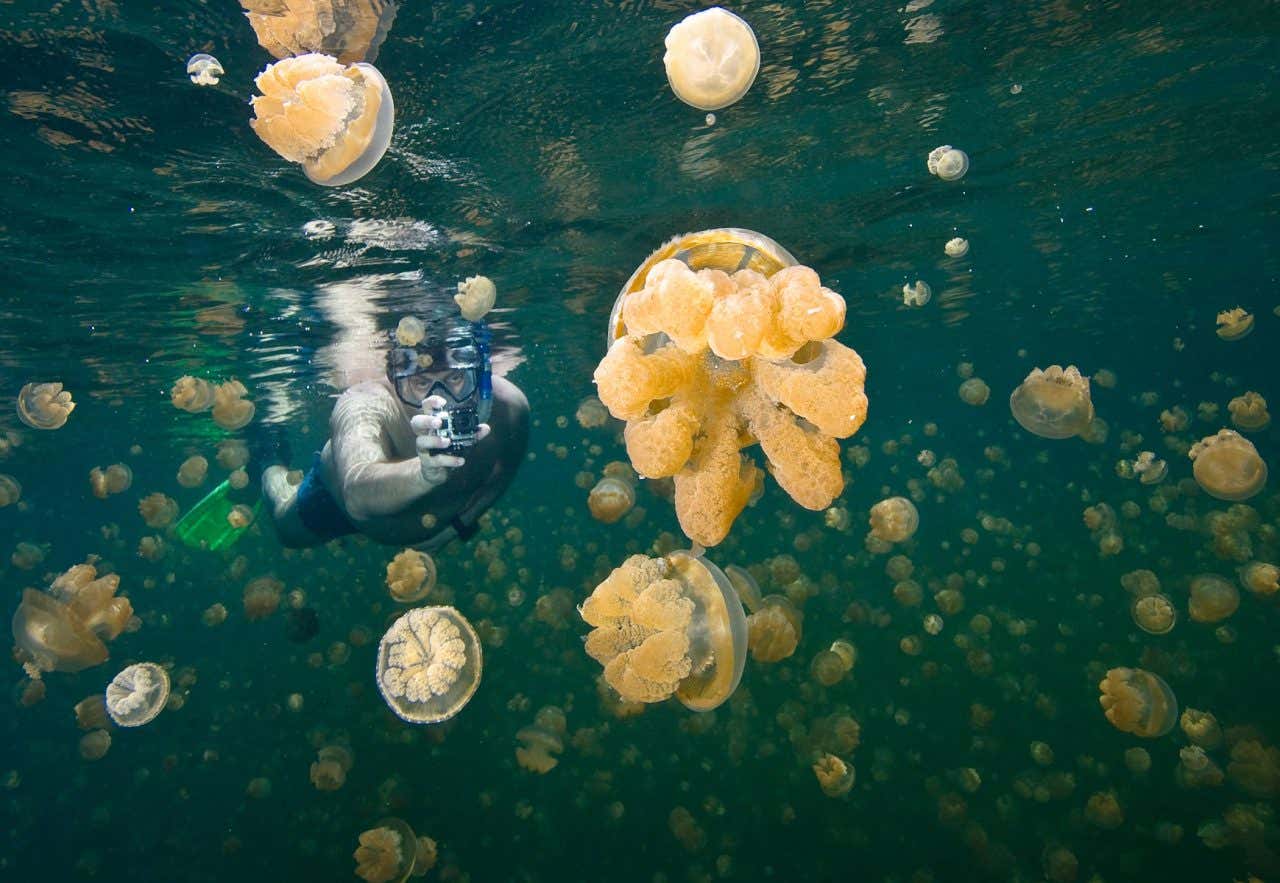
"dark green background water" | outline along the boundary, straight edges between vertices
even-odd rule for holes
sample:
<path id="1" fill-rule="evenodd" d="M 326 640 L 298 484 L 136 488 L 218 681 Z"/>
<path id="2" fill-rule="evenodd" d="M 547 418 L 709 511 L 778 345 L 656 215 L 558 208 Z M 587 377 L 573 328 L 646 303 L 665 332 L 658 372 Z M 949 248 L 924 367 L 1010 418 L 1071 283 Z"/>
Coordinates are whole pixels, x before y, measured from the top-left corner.
<path id="1" fill-rule="evenodd" d="M 318 189 L 264 146 L 247 125 L 252 78 L 269 61 L 234 3 L 19 2 L 1 4 L 0 390 L 11 398 L 27 380 L 62 380 L 79 404 L 65 429 L 34 433 L 0 465 L 24 485 L 23 506 L 0 510 L 4 558 L 19 540 L 50 545 L 41 569 L 0 569 L 8 609 L 26 586 L 97 553 L 115 565 L 145 627 L 116 641 L 109 664 L 75 675 L 50 675 L 44 703 L 0 712 L 0 771 L 17 771 L 0 797 L 0 877 L 16 880 L 347 880 L 357 833 L 391 813 L 441 842 L 442 864 L 478 880 L 895 879 L 1040 878 L 1042 852 L 1060 843 L 1077 854 L 1081 880 L 1276 878 L 1273 857 L 1204 847 L 1194 832 L 1233 802 L 1258 802 L 1232 786 L 1185 792 L 1172 782 L 1181 732 L 1150 743 L 1152 773 L 1131 776 L 1121 753 L 1139 741 L 1110 728 L 1097 706 L 1097 671 L 1165 651 L 1163 673 L 1183 703 L 1279 740 L 1275 608 L 1245 594 L 1228 645 L 1185 617 L 1170 636 L 1152 639 L 1133 628 L 1119 574 L 1151 567 L 1184 612 L 1188 576 L 1237 568 L 1147 508 L 1151 490 L 1115 477 L 1114 462 L 1148 448 L 1170 459 L 1170 483 L 1190 476 L 1190 462 L 1165 450 L 1156 416 L 1167 406 L 1217 402 L 1220 418 L 1194 422 L 1186 439 L 1226 426 L 1226 401 L 1250 388 L 1280 405 L 1277 377 L 1277 8 L 1274 3 L 914 2 L 911 9 L 839 2 L 736 4 L 759 35 L 763 67 L 752 91 L 711 127 L 669 93 L 660 61 L 665 30 L 697 5 L 667 2 L 405 4 L 377 61 L 395 96 L 398 126 L 387 158 L 353 188 Z M 815 585 L 797 655 L 774 667 L 750 662 L 737 700 L 706 721 L 668 704 L 620 721 L 601 708 L 576 617 L 559 631 L 531 618 L 535 597 L 562 586 L 580 600 L 607 570 L 676 526 L 668 503 L 642 488 L 638 528 L 592 522 L 574 474 L 625 456 L 615 429 L 583 431 L 571 419 L 601 353 L 605 319 L 619 286 L 651 249 L 678 232 L 733 224 L 775 237 L 848 300 L 845 341 L 868 363 L 871 419 L 853 442 L 873 450 L 840 499 L 854 527 L 835 532 L 772 486 L 711 558 L 750 566 L 790 553 Z M 528 463 L 481 538 L 489 544 L 517 525 L 524 541 L 491 547 L 510 572 L 492 581 L 474 543 L 438 555 L 442 580 L 463 612 L 507 633 L 486 651 L 485 681 L 466 711 L 446 727 L 410 730 L 387 714 L 372 681 L 373 646 L 354 647 L 347 663 L 311 668 L 306 660 L 361 625 L 377 637 L 391 612 L 382 571 L 394 550 L 359 545 L 285 557 L 268 531 L 242 541 L 248 573 L 232 579 L 223 559 L 173 550 L 160 564 L 137 559 L 137 497 L 159 489 L 190 506 L 202 492 L 177 487 L 176 466 L 226 434 L 168 404 L 168 387 L 183 373 L 245 381 L 262 422 L 287 426 L 299 459 L 322 442 L 340 351 L 361 351 L 404 312 L 477 272 L 497 280 L 504 339 L 526 359 L 510 376 L 527 392 L 537 419 Z M 867 508 L 916 478 L 929 488 L 910 554 L 921 582 L 967 572 L 966 608 L 914 659 L 897 650 L 927 611 L 897 607 L 883 561 L 862 550 Z M 103 761 L 81 762 L 70 706 L 139 658 L 196 670 L 185 706 L 116 739 Z M 1117 372 L 1118 387 L 1093 391 L 1111 437 L 1104 446 L 1033 439 L 1010 421 L 1005 398 L 1031 367 L 1054 362 Z M 847 800 L 826 799 L 777 716 L 786 703 L 804 723 L 846 708 L 863 724 L 857 787 Z M 310 645 L 288 642 L 282 616 L 247 624 L 239 608 L 243 582 L 267 572 L 306 592 L 323 625 Z M 570 732 L 596 727 L 595 751 L 571 745 L 546 777 L 516 767 L 514 734 L 546 703 L 566 708 Z M 1050 743 L 1075 792 L 1042 805 L 1014 795 L 1033 739 Z M 1100 559 L 1080 516 L 1095 501 L 1140 503 L 1119 557 Z M 991 845 L 975 852 L 936 809 L 958 768 L 976 767 L 984 785 L 963 799 Z M 321 794 L 307 780 L 316 735 L 350 743 L 356 763 L 343 790 Z M 808 681 L 808 660 L 841 636 L 860 648 L 854 678 L 826 691 Z M 974 675 L 952 641 L 976 611 L 992 615 L 992 675 Z M 87 470 L 122 459 L 136 472 L 132 491 L 105 502 L 89 496 Z M 957 460 L 966 488 L 939 495 L 914 457 L 924 447 Z M 1080 818 L 1089 794 L 1110 788 L 1126 809 L 1123 828 L 1099 832 Z M 966 149 L 973 167 L 957 184 L 928 176 L 924 156 L 944 142 Z M 1229 345 L 1213 335 L 1215 313 L 1239 304 L 1258 318 L 1253 336 Z M 186 58 L 211 51 L 227 69 L 219 87 L 198 89 L 183 74 Z M 703 848 L 687 852 L 667 828 L 674 807 L 686 806 L 707 834 Z M 993 387 L 991 402 L 973 410 L 955 396 L 963 360 Z M 983 512 L 1012 519 L 1019 536 L 959 540 Z M 934 302 L 916 311 L 901 306 L 900 285 L 919 277 L 934 286 Z M 945 260 L 941 245 L 957 233 L 972 242 L 968 260 Z M 219 600 L 232 611 L 223 627 L 206 629 L 199 612 Z M 969 729 L 970 702 L 996 710 L 987 733 Z M 317 218 L 337 225 L 333 239 L 308 240 L 301 227 Z M 1163 820 L 1186 828 L 1177 847 L 1153 839 Z M 1201 496 L 1173 506 L 1199 515 L 1226 507 Z M 1275 492 L 1250 501 L 1275 532 Z M 1276 430 L 1252 437 L 1275 471 Z M 885 626 L 862 622 L 853 602 L 884 611 Z M 249 780 L 270 778 L 270 798 L 246 798 Z M 282 710 L 289 693 L 305 695 L 302 712 Z M 1277 553 L 1260 528 L 1254 556 Z M 1008 451 L 1003 465 L 983 457 L 992 443 Z M 0 427 L 19 429 L 8 397 Z M 998 623 L 1029 621 L 1023 638 Z M 1023 544 L 1044 549 L 1032 570 Z M 1122 451 L 1125 429 L 1145 440 Z"/>

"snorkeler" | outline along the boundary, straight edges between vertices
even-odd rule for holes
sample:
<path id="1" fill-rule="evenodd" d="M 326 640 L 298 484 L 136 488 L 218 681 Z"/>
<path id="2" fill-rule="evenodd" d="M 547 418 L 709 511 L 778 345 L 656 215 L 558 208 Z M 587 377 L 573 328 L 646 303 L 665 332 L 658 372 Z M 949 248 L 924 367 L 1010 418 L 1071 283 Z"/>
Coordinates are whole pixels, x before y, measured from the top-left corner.
<path id="1" fill-rule="evenodd" d="M 263 493 L 282 543 L 292 547 L 314 546 L 341 536 L 362 533 L 379 542 L 434 550 L 457 538 L 465 540 L 475 533 L 477 520 L 506 490 L 524 457 L 528 438 L 529 406 L 524 394 L 512 383 L 491 373 L 488 324 L 454 316 L 431 319 L 421 340 L 409 345 L 397 341 L 393 331 L 385 378 L 355 384 L 338 397 L 330 419 L 330 437 L 299 484 L 290 484 L 284 465 L 268 466 L 262 477 Z"/>

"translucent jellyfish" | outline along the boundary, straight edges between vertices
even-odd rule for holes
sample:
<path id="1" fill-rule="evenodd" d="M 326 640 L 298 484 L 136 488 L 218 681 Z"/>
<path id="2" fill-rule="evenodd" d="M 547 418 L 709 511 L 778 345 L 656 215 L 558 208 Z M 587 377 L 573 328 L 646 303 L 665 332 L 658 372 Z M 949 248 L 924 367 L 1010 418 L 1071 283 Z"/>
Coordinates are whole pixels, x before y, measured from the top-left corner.
<path id="1" fill-rule="evenodd" d="M 1180 725 L 1184 733 L 1192 743 L 1206 750 L 1215 750 L 1223 743 L 1223 733 L 1221 727 L 1216 718 L 1212 713 L 1189 708 L 1182 712 L 1180 719 Z"/>
<path id="2" fill-rule="evenodd" d="M 75 406 L 69 391 L 64 390 L 62 384 L 57 382 L 30 382 L 22 387 L 17 398 L 17 412 L 20 419 L 24 424 L 32 428 L 44 430 L 56 430 L 64 425 Z"/>
<path id="3" fill-rule="evenodd" d="M 263 576 L 251 580 L 244 588 L 242 598 L 244 612 L 247 620 L 254 621 L 263 619 L 275 613 L 279 606 L 283 585 L 280 581 L 270 576 Z"/>
<path id="4" fill-rule="evenodd" d="M 159 529 L 167 527 L 176 520 L 179 510 L 178 503 L 161 492 L 155 492 L 142 499 L 137 509 L 148 527 Z"/>
<path id="5" fill-rule="evenodd" d="M 1082 434 L 1095 419 L 1088 379 L 1082 376 L 1075 366 L 1064 368 L 1052 364 L 1047 370 L 1034 369 L 1010 396 L 1010 406 L 1013 416 L 1024 429 L 1038 436 L 1053 439 L 1062 439 Z"/>
<path id="6" fill-rule="evenodd" d="M 238 439 L 223 439 L 218 444 L 216 459 L 220 466 L 230 472 L 244 467 L 248 462 L 250 454 L 246 443 Z"/>
<path id="7" fill-rule="evenodd" d="M 1136 598 L 1131 605 L 1131 615 L 1136 625 L 1148 634 L 1159 635 L 1167 634 L 1175 626 L 1177 617 L 1176 610 L 1171 600 L 1163 594 L 1151 594 Z"/>
<path id="8" fill-rule="evenodd" d="M 877 538 L 890 543 L 903 542 L 914 535 L 919 525 L 919 517 L 917 509 L 911 501 L 904 497 L 891 497 L 877 503 L 870 509 L 870 518 L 871 534 Z"/>
<path id="9" fill-rule="evenodd" d="M 680 100 L 695 108 L 710 111 L 726 107 L 741 99 L 753 84 L 760 67 L 760 51 L 753 29 L 742 18 L 720 7 L 714 7 L 688 16 L 671 28 L 664 41 L 666 49 L 663 60 L 670 86 Z"/>
<path id="10" fill-rule="evenodd" d="M 849 793 L 855 783 L 855 768 L 837 756 L 825 752 L 812 766 L 813 771 L 824 794 L 829 797 L 841 797 Z"/>
<path id="11" fill-rule="evenodd" d="M 1243 501 L 1259 493 L 1266 483 L 1268 472 L 1266 465 L 1251 442 L 1232 430 L 1222 429 L 1216 435 L 1204 437 L 1187 452 L 1193 463 L 1193 476 L 1201 488 L 1214 498 L 1227 501 Z"/>
<path id="12" fill-rule="evenodd" d="M 426 327 L 422 320 L 413 316 L 404 316 L 399 321 L 395 330 L 395 338 L 398 345 L 405 347 L 414 347 L 426 337 Z"/>
<path id="13" fill-rule="evenodd" d="M 387 818 L 378 822 L 374 828 L 362 832 L 358 838 L 359 845 L 353 855 L 356 862 L 356 875 L 369 883 L 403 883 L 413 870 L 417 849 L 417 841 L 413 831 L 406 823 L 397 818 Z"/>
<path id="14" fill-rule="evenodd" d="M 485 276 L 478 275 L 467 278 L 458 284 L 458 293 L 453 297 L 463 317 L 469 321 L 479 321 L 493 308 L 496 300 L 496 287 L 492 280 Z"/>
<path id="15" fill-rule="evenodd" d="M 960 258 L 966 256 L 970 250 L 970 246 L 968 240 L 961 237 L 956 237 L 947 241 L 944 247 L 945 254 L 949 257 L 956 258 Z"/>
<path id="16" fill-rule="evenodd" d="M 1167 684 L 1158 676 L 1146 670 L 1122 667 L 1109 670 L 1099 685 L 1101 693 L 1100 702 L 1106 717 L 1118 730 L 1146 738 L 1155 738 L 1167 734 L 1177 723 L 1178 713 L 1176 698 Z"/>
<path id="17" fill-rule="evenodd" d="M 188 375 L 184 375 L 175 382 L 170 392 L 171 402 L 176 408 L 192 413 L 200 413 L 208 410 L 213 406 L 217 387 L 212 383 L 206 380 Z"/>
<path id="18" fill-rule="evenodd" d="M 1247 564 L 1240 569 L 1240 582 L 1249 592 L 1262 597 L 1270 597 L 1280 590 L 1280 567 L 1270 563 L 1255 561 Z"/>
<path id="19" fill-rule="evenodd" d="M 27 542 L 19 542 L 10 558 L 11 563 L 16 567 L 22 570 L 31 570 L 43 562 L 48 549 L 47 545 L 43 546 Z"/>
<path id="20" fill-rule="evenodd" d="M 1228 404 L 1228 408 L 1233 424 L 1240 430 L 1251 432 L 1257 432 L 1267 428 L 1271 424 L 1266 401 L 1258 392 L 1249 391 L 1231 400 Z"/>
<path id="21" fill-rule="evenodd" d="M 254 509 L 244 504 L 237 504 L 227 512 L 226 521 L 229 526 L 237 530 L 246 528 L 251 525 L 254 519 Z M 229 478 L 229 484 L 233 487 L 243 487 L 247 482 L 247 475 L 244 482 L 236 481 L 237 476 L 243 475 L 243 471 L 238 471 Z"/>
<path id="22" fill-rule="evenodd" d="M 180 465 L 177 475 L 177 481 L 183 488 L 195 488 L 203 484 L 207 476 L 209 462 L 205 457 L 197 455 L 188 458 Z"/>
<path id="23" fill-rule="evenodd" d="M 616 301 L 609 325 L 610 349 L 594 372 L 600 398 L 614 417 L 627 421 L 624 437 L 631 465 L 648 478 L 674 477 L 676 512 L 685 535 L 706 548 L 721 542 L 742 510 L 759 492 L 764 476 L 742 449 L 759 443 L 777 483 L 802 507 L 825 510 L 844 488 L 837 440 L 857 432 L 866 418 L 865 367 L 856 352 L 831 338 L 844 325 L 844 298 L 824 287 L 814 270 L 800 266 L 774 242 L 752 231 L 720 228 L 679 237 L 658 249 L 633 275 Z"/>
<path id="24" fill-rule="evenodd" d="M 803 615 L 786 596 L 773 594 L 765 597 L 747 619 L 748 631 L 748 648 L 752 656 L 757 662 L 768 663 L 776 662 L 789 657 L 794 653 L 802 636 Z"/>
<path id="25" fill-rule="evenodd" d="M 1250 334 L 1254 326 L 1254 316 L 1240 307 L 1218 313 L 1216 320 L 1216 333 L 1219 338 L 1228 341 L 1238 340 Z"/>
<path id="26" fill-rule="evenodd" d="M 921 280 L 917 280 L 914 284 L 907 283 L 902 286 L 903 304 L 909 306 L 922 307 L 930 302 L 932 295 L 932 290 L 930 286 Z"/>
<path id="27" fill-rule="evenodd" d="M 378 685 L 384 699 L 396 715 L 409 723 L 434 723 L 453 717 L 465 706 L 479 685 L 482 671 L 482 654 L 480 641 L 470 623 L 453 607 L 423 607 L 408 611 L 396 620 L 383 636 L 379 644 L 376 672 Z"/>
<path id="28" fill-rule="evenodd" d="M 435 840 L 425 835 L 419 835 L 416 840 L 415 860 L 411 874 L 415 878 L 424 876 L 437 864 L 438 854 L 438 848 Z"/>
<path id="29" fill-rule="evenodd" d="M 1268 799 L 1280 796 L 1280 749 L 1273 746 L 1265 746 L 1254 739 L 1245 739 L 1232 746 L 1227 774 L 1235 785 L 1250 795 L 1260 799 Z"/>
<path id="30" fill-rule="evenodd" d="M 146 662 L 130 665 L 117 674 L 107 687 L 105 693 L 106 708 L 111 718 L 118 726 L 127 728 L 145 725 L 159 715 L 170 695 L 170 678 L 165 669 L 155 663 Z"/>
<path id="31" fill-rule="evenodd" d="M 943 145 L 931 151 L 927 159 L 927 167 L 930 173 L 946 181 L 956 180 L 964 176 L 969 168 L 969 158 L 964 151 L 949 145 Z"/>
<path id="32" fill-rule="evenodd" d="M 583 429 L 592 429 L 605 426 L 609 419 L 608 410 L 596 396 L 589 396 L 580 402 L 575 412 L 575 419 Z"/>
<path id="33" fill-rule="evenodd" d="M 585 649 L 590 656 L 604 666 L 605 681 L 627 702 L 660 702 L 673 695 L 693 711 L 709 711 L 728 699 L 739 683 L 747 654 L 748 630 L 742 606 L 727 577 L 718 567 L 704 558 L 677 551 L 659 559 L 634 554 L 600 583 L 579 609 L 582 619 L 595 628 L 586 637 Z"/>
<path id="34" fill-rule="evenodd" d="M 110 748 L 111 742 L 111 735 L 105 730 L 100 729 L 87 732 L 80 740 L 78 748 L 80 757 L 87 761 L 97 761 L 106 755 Z"/>
<path id="35" fill-rule="evenodd" d="M 98 578 L 95 566 L 86 563 L 74 566 L 54 580 L 47 593 L 27 588 L 11 623 L 15 643 L 39 671 L 77 672 L 108 660 L 105 642 L 113 640 L 123 631 L 134 611 L 127 598 L 114 596 L 119 584 L 119 575 L 109 574 Z"/>
<path id="36" fill-rule="evenodd" d="M 1202 574 L 1192 578 L 1188 605 L 1190 618 L 1195 622 L 1210 623 L 1219 622 L 1228 618 L 1235 613 L 1239 605 L 1239 592 L 1233 583 L 1222 577 L 1214 574 Z"/>
<path id="37" fill-rule="evenodd" d="M 406 549 L 396 555 L 386 568 L 386 583 L 393 599 L 400 603 L 411 603 L 423 599 L 436 586 L 437 570 L 434 560 L 430 555 L 414 549 Z"/>
<path id="38" fill-rule="evenodd" d="M 974 377 L 964 381 L 958 389 L 959 398 L 966 403 L 973 406 L 981 406 L 987 402 L 990 394 L 990 388 L 982 379 Z"/>
<path id="39" fill-rule="evenodd" d="M 393 23 L 398 7 L 398 0 L 241 0 L 241 4 L 261 46 L 278 59 L 317 51 L 332 56 L 345 64 L 364 61 L 373 62 Z"/>
<path id="40" fill-rule="evenodd" d="M 1118 828 L 1124 823 L 1124 816 L 1122 808 L 1114 792 L 1109 791 L 1093 793 L 1087 801 L 1084 813 L 1086 820 L 1095 826 L 1107 830 L 1113 830 Z"/>
<path id="41" fill-rule="evenodd" d="M 212 416 L 216 424 L 226 430 L 237 430 L 247 425 L 253 418 L 255 411 L 255 404 L 243 398 L 247 393 L 246 387 L 239 380 L 232 380 L 218 386 L 215 391 L 212 409 Z"/>
<path id="42" fill-rule="evenodd" d="M 91 491 L 96 498 L 104 499 L 112 495 L 121 493 L 131 487 L 133 475 L 130 467 L 122 463 L 118 463 L 110 466 L 104 470 L 99 467 L 92 469 L 89 476 Z"/>
<path id="43" fill-rule="evenodd" d="M 319 791 L 337 791 L 345 784 L 347 774 L 353 765 L 353 755 L 346 746 L 333 744 L 325 746 L 319 750 L 317 758 L 310 766 L 309 775 L 313 786 Z"/>
<path id="44" fill-rule="evenodd" d="M 372 170 L 388 149 L 394 124 L 394 108 L 389 87 L 377 69 L 366 63 L 343 65 L 330 56 L 313 53 L 285 59 L 267 67 L 254 81 L 262 94 L 252 99 L 255 118 L 250 123 L 256 133 L 270 147 L 289 162 L 300 163 L 309 180 L 328 187 L 351 184 Z"/>
<path id="45" fill-rule="evenodd" d="M 631 511 L 635 503 L 635 491 L 633 485 L 624 479 L 613 477 L 604 477 L 591 490 L 588 496 L 588 508 L 595 519 L 607 524 L 615 523 Z"/>
<path id="46" fill-rule="evenodd" d="M 1150 771 L 1152 763 L 1150 755 L 1146 749 L 1139 747 L 1133 747 L 1125 750 L 1124 755 L 1124 760 L 1126 768 L 1135 775 L 1143 775 Z"/>
<path id="47" fill-rule="evenodd" d="M 545 706 L 538 711 L 533 724 L 518 731 L 515 738 L 521 743 L 516 749 L 517 762 L 522 768 L 541 775 L 547 773 L 558 764 L 558 756 L 563 750 L 563 739 L 566 729 L 566 721 L 564 713 L 556 706 Z"/>
<path id="48" fill-rule="evenodd" d="M 202 86 L 216 85 L 220 78 L 225 72 L 223 67 L 215 57 L 205 53 L 197 53 L 188 59 L 185 72 L 190 76 L 191 83 Z"/>
<path id="49" fill-rule="evenodd" d="M 1167 462 L 1156 458 L 1153 452 L 1144 450 L 1132 464 L 1132 469 L 1142 484 L 1151 485 L 1159 483 L 1166 477 L 1168 468 Z"/>
<path id="50" fill-rule="evenodd" d="M 81 730 L 104 729 L 113 725 L 106 707 L 104 694 L 96 693 L 83 699 L 73 707 L 77 725 Z"/>
<path id="51" fill-rule="evenodd" d="M 20 483 L 10 475 L 4 474 L 0 474 L 0 509 L 16 503 L 21 499 L 22 487 Z"/>
<path id="52" fill-rule="evenodd" d="M 836 640 L 828 650 L 820 651 L 812 660 L 810 669 L 814 680 L 826 687 L 831 687 L 843 680 L 852 669 L 857 659 L 856 649 L 848 641 Z"/>

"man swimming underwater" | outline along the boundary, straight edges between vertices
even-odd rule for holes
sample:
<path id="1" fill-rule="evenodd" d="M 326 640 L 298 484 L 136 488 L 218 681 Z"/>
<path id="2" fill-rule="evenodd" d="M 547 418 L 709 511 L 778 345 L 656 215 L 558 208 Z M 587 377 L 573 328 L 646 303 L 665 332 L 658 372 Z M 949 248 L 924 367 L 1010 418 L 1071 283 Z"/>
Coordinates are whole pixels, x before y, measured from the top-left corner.
<path id="1" fill-rule="evenodd" d="M 475 532 L 477 519 L 506 491 L 524 457 L 528 438 L 529 406 L 524 394 L 511 382 L 491 375 L 488 325 L 454 316 L 430 320 L 420 341 L 392 334 L 385 378 L 354 384 L 337 399 L 330 420 L 330 437 L 299 485 L 290 484 L 286 467 L 274 464 L 263 472 L 263 492 L 282 544 L 293 547 L 313 546 L 341 536 L 362 533 L 381 543 L 434 550 L 456 538 L 467 539 Z"/>

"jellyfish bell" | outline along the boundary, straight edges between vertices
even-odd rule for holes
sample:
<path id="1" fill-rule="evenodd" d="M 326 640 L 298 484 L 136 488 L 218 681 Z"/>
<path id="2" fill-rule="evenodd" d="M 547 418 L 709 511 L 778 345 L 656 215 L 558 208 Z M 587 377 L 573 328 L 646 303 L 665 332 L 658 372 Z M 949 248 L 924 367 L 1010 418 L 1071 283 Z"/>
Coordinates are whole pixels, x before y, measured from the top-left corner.
<path id="1" fill-rule="evenodd" d="M 959 397 L 967 404 L 974 406 L 983 406 L 987 401 L 990 394 L 990 387 L 980 378 L 972 377 L 962 382 L 958 390 Z"/>
<path id="2" fill-rule="evenodd" d="M 610 525 L 618 521 L 631 511 L 635 503 L 635 490 L 631 483 L 617 477 L 604 477 L 591 490 L 588 496 L 588 507 L 594 519 Z"/>
<path id="3" fill-rule="evenodd" d="M 204 53 L 198 53 L 187 59 L 186 72 L 189 76 L 192 83 L 201 86 L 216 85 L 221 77 L 225 72 L 220 62 L 214 56 Z"/>
<path id="4" fill-rule="evenodd" d="M 250 124 L 263 141 L 285 159 L 300 164 L 309 180 L 324 186 L 343 186 L 358 180 L 374 168 L 388 149 L 394 125 L 394 108 L 390 89 L 379 71 L 368 63 L 343 65 L 330 56 L 312 53 L 282 60 L 268 66 L 254 81 L 261 93 L 252 100 L 255 117 Z"/>
<path id="5" fill-rule="evenodd" d="M 919 514 L 914 504 L 906 497 L 890 497 L 877 503 L 871 507 L 869 520 L 872 536 L 890 543 L 904 542 L 914 535 L 919 525 Z"/>
<path id="6" fill-rule="evenodd" d="M 1118 730 L 1146 738 L 1157 738 L 1170 732 L 1178 721 L 1177 701 L 1171 689 L 1159 676 L 1143 669 L 1121 667 L 1109 670 L 1099 685 L 1101 695 L 1099 700 L 1106 717 Z"/>
<path id="7" fill-rule="evenodd" d="M 1046 369 L 1035 368 L 1010 396 L 1010 409 L 1017 422 L 1027 431 L 1044 438 L 1061 439 L 1084 434 L 1095 419 L 1088 381 L 1074 365 L 1065 369 L 1055 364 Z"/>
<path id="8" fill-rule="evenodd" d="M 468 277 L 457 285 L 458 293 L 454 295 L 454 301 L 458 306 L 464 319 L 474 322 L 479 321 L 494 307 L 496 299 L 496 286 L 490 278 L 480 275 Z"/>
<path id="9" fill-rule="evenodd" d="M 1235 613 L 1239 606 L 1239 592 L 1233 583 L 1215 574 L 1201 574 L 1194 577 L 1191 582 L 1188 603 L 1189 614 L 1192 621 L 1204 623 L 1215 623 L 1227 619 Z"/>
<path id="10" fill-rule="evenodd" d="M 907 306 L 922 307 L 928 304 L 932 297 L 932 290 L 930 286 L 921 280 L 916 280 L 915 284 L 907 283 L 902 286 L 903 303 Z"/>
<path id="11" fill-rule="evenodd" d="M 1211 496 L 1220 500 L 1237 502 L 1249 499 L 1259 493 L 1266 484 L 1268 473 L 1267 465 L 1251 442 L 1232 430 L 1222 429 L 1215 435 L 1206 437 L 1189 449 L 1188 456 L 1193 460 L 1193 476 L 1200 487 Z"/>
<path id="12" fill-rule="evenodd" d="M 1216 333 L 1219 338 L 1226 341 L 1233 341 L 1241 339 L 1247 336 L 1252 332 L 1254 325 L 1254 317 L 1240 306 L 1218 313 L 1216 320 Z"/>
<path id="13" fill-rule="evenodd" d="M 356 875 L 369 883 L 403 883 L 412 872 L 417 853 L 417 842 L 414 832 L 403 820 L 396 818 L 386 818 L 377 822 L 374 827 L 361 833 L 358 838 L 359 845 L 353 855 L 356 862 Z"/>
<path id="14" fill-rule="evenodd" d="M 343 63 L 375 60 L 396 16 L 399 0 L 239 0 L 260 45 L 278 59 L 310 52 L 320 52 L 334 56 Z"/>
<path id="15" fill-rule="evenodd" d="M 430 555 L 415 549 L 406 549 L 396 555 L 386 568 L 386 582 L 392 598 L 400 603 L 413 603 L 426 597 L 436 585 L 437 577 L 436 564 Z"/>
<path id="16" fill-rule="evenodd" d="M 107 711 L 114 723 L 121 727 L 131 728 L 141 726 L 150 722 L 163 710 L 170 694 L 170 679 L 165 669 L 155 663 L 145 662 L 128 666 L 115 676 L 104 692 Z"/>
<path id="17" fill-rule="evenodd" d="M 70 414 L 76 406 L 69 391 L 64 390 L 60 382 L 29 382 L 22 387 L 17 397 L 17 413 L 20 420 L 29 427 L 42 430 L 55 430 L 65 425 Z"/>
<path id="18" fill-rule="evenodd" d="M 927 167 L 930 173 L 946 181 L 957 180 L 965 175 L 969 168 L 969 158 L 964 151 L 949 145 L 943 145 L 932 150 L 927 158 Z"/>
<path id="19" fill-rule="evenodd" d="M 760 65 L 760 51 L 754 32 L 745 20 L 721 7 L 713 7 L 688 16 L 671 28 L 664 41 L 666 49 L 663 60 L 671 89 L 681 101 L 699 110 L 712 111 L 732 105 L 746 94 L 756 78 Z"/>
<path id="20" fill-rule="evenodd" d="M 436 723 L 453 717 L 466 705 L 479 685 L 482 672 L 482 653 L 480 641 L 469 621 L 453 607 L 416 607 L 394 621 L 379 643 L 376 668 L 379 690 L 392 711 L 408 723 Z"/>
<path id="21" fill-rule="evenodd" d="M 1170 599 L 1162 594 L 1156 593 L 1135 598 L 1131 605 L 1131 615 L 1136 625 L 1148 634 L 1161 635 L 1169 633 L 1176 624 L 1177 616 L 1176 609 Z"/>
<path id="22" fill-rule="evenodd" d="M 107 660 L 108 652 L 102 640 L 77 617 L 69 615 L 65 605 L 46 593 L 27 588 L 23 593 L 23 599 L 12 619 L 12 631 L 16 646 L 29 654 L 39 670 L 75 672 L 97 665 Z"/>
<path id="23" fill-rule="evenodd" d="M 948 257 L 959 258 L 966 256 L 970 249 L 970 245 L 967 239 L 960 237 L 955 237 L 945 242 L 944 251 Z"/>

